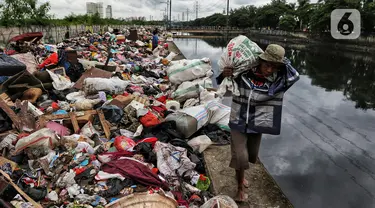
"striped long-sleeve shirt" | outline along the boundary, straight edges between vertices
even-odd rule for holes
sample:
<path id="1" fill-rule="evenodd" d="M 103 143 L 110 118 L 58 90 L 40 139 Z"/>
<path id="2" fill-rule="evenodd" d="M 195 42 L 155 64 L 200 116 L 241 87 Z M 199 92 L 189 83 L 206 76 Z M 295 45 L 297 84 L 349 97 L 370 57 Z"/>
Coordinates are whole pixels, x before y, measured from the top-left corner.
<path id="1" fill-rule="evenodd" d="M 245 133 L 261 133 L 277 135 L 280 134 L 282 110 L 282 106 L 284 94 L 293 84 L 299 80 L 299 74 L 291 65 L 289 59 L 284 59 L 285 69 L 278 71 L 275 81 L 263 84 L 262 86 L 257 85 L 255 81 L 250 78 L 254 70 L 250 70 L 243 73 L 235 79 L 239 87 L 240 96 L 233 96 L 233 100 L 231 109 L 230 122 L 229 124 L 230 128 Z"/>

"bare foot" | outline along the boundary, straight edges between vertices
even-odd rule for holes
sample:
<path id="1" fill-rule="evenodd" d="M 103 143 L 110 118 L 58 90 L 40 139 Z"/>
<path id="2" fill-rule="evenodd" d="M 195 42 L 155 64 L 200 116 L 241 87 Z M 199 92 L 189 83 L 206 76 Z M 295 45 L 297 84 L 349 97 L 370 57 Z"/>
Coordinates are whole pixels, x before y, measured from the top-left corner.
<path id="1" fill-rule="evenodd" d="M 243 185 L 245 188 L 249 188 L 249 183 L 245 178 L 243 181 Z"/>
<path id="2" fill-rule="evenodd" d="M 247 193 L 246 195 L 244 191 L 238 191 L 235 198 L 233 199 L 237 202 L 246 202 L 246 201 L 248 197 Z"/>

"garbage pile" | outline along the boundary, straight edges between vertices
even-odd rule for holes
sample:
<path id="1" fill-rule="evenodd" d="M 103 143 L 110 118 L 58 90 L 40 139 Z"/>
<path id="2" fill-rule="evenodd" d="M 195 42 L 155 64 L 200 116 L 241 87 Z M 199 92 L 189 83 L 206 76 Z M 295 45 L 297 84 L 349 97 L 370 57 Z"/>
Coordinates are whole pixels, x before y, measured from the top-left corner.
<path id="1" fill-rule="evenodd" d="M 44 44 L 40 42 L 32 43 L 27 53 L 15 53 L 9 56 L 1 54 L 14 69 L 15 74 L 1 73 L 2 91 L 0 97 L 0 170 L 1 174 L 0 197 L 2 206 L 13 207 L 111 207 L 122 201 L 123 197 L 129 196 L 135 193 L 158 193 L 171 198 L 181 207 L 211 207 L 210 179 L 206 174 L 202 153 L 211 145 L 226 145 L 230 142 L 228 128 L 230 108 L 222 104 L 213 87 L 211 78 L 213 74 L 210 61 L 206 58 L 191 60 L 174 60 L 177 54 L 168 50 L 168 41 L 162 37 L 159 38 L 159 46 L 152 52 L 150 42 L 152 38 L 151 30 L 140 29 L 122 34 L 83 34 L 79 37 L 68 39 L 56 45 Z M 165 35 L 170 41 L 171 36 Z"/>

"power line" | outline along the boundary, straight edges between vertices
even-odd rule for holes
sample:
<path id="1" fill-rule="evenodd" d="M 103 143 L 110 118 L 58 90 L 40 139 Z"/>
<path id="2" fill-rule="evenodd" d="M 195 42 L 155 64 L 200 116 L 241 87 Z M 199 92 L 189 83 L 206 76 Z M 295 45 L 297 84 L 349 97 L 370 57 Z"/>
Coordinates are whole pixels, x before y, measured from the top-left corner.
<path id="1" fill-rule="evenodd" d="M 216 0 L 216 1 L 207 5 L 203 6 L 201 5 L 200 9 L 203 10 L 212 10 L 212 8 L 217 6 L 220 5 L 221 5 L 225 3 L 225 0 Z"/>
<path id="2" fill-rule="evenodd" d="M 226 5 L 226 2 L 222 1 L 224 2 L 216 2 L 216 5 L 208 6 L 210 7 L 206 8 L 205 12 L 204 9 L 201 8 L 200 10 L 202 14 L 211 13 L 212 13 L 212 8 L 214 7 L 221 8 L 225 7 L 223 6 Z M 215 13 L 220 13 L 218 12 L 217 12 Z"/>

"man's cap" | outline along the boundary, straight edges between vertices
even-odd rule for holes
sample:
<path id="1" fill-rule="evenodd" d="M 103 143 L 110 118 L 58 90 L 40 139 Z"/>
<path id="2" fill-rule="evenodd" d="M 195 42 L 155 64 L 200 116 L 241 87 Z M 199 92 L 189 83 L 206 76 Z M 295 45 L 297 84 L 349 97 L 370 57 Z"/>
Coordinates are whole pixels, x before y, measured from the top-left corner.
<path id="1" fill-rule="evenodd" d="M 259 57 L 260 58 L 265 61 L 269 62 L 282 63 L 284 64 L 284 61 L 283 61 L 285 54 L 285 50 L 282 46 L 275 44 L 269 44 L 266 49 Z"/>

